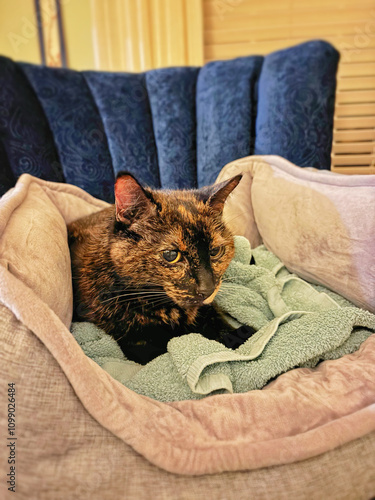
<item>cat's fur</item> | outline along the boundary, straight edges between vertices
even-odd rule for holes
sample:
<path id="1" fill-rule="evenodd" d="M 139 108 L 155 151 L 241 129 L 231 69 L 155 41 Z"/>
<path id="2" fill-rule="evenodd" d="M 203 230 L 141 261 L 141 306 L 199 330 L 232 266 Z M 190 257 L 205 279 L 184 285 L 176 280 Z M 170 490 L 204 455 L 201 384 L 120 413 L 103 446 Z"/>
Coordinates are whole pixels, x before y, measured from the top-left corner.
<path id="1" fill-rule="evenodd" d="M 210 304 L 221 285 L 222 276 L 234 254 L 234 244 L 232 235 L 221 219 L 225 199 L 241 180 L 240 175 L 220 184 L 198 190 L 162 191 L 143 188 L 132 175 L 124 173 L 117 178 L 115 186 L 115 204 L 97 213 L 74 222 L 68 226 L 71 250 L 75 305 L 75 319 L 94 322 L 117 340 L 126 356 L 139 362 L 145 363 L 165 351 L 168 340 L 172 337 L 190 332 L 199 332 L 211 338 L 219 338 L 223 330 L 223 322 L 220 316 Z M 163 251 L 172 250 L 181 252 L 181 260 L 173 264 L 165 260 Z M 219 255 L 211 256 L 219 248 Z"/>

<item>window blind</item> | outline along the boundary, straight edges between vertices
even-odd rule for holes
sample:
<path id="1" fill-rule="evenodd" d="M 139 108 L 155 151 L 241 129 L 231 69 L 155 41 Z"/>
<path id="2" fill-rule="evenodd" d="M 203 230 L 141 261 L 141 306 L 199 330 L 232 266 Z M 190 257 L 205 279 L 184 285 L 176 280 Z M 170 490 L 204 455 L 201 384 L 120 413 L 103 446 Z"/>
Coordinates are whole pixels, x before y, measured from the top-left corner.
<path id="1" fill-rule="evenodd" d="M 203 0 L 204 52 L 205 62 L 220 59 L 227 59 L 252 54 L 265 54 L 313 39 L 323 39 L 334 45 L 341 55 L 339 65 L 336 96 L 331 169 L 336 172 L 352 174 L 375 173 L 375 0 L 264 0 L 260 2 L 253 0 Z"/>

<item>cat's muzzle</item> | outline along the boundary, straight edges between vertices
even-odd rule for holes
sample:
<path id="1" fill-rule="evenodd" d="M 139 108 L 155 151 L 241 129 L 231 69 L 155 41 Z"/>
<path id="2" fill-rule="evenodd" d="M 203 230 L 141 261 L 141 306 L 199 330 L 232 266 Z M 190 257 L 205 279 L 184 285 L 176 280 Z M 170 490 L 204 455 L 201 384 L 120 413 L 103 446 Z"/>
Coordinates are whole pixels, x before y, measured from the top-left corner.
<path id="1" fill-rule="evenodd" d="M 221 284 L 221 282 L 216 288 L 213 293 L 204 300 L 203 299 L 203 304 L 208 305 L 206 304 L 211 304 L 213 301 L 220 288 Z"/>

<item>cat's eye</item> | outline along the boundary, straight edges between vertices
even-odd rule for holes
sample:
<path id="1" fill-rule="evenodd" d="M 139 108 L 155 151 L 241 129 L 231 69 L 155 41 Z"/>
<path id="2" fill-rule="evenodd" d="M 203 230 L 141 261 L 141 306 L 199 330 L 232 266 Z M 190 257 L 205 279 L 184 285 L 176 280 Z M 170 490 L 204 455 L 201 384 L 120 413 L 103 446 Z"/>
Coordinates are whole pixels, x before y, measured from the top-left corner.
<path id="1" fill-rule="evenodd" d="M 210 256 L 213 257 L 218 257 L 222 255 L 223 251 L 223 247 L 215 247 L 210 250 Z"/>
<path id="2" fill-rule="evenodd" d="M 168 263 L 173 264 L 178 262 L 181 258 L 181 252 L 176 250 L 167 250 L 162 253 L 163 257 Z"/>

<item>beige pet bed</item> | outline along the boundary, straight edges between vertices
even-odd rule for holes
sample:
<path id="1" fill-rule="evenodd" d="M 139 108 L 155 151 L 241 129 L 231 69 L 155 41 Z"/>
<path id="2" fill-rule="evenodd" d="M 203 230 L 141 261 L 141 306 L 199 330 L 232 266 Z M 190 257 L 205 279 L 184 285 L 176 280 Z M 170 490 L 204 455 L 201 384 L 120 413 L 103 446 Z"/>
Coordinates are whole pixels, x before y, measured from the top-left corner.
<path id="1" fill-rule="evenodd" d="M 338 360 L 321 363 L 316 369 L 297 369 L 282 375 L 262 390 L 241 394 L 211 396 L 199 401 L 161 403 L 134 393 L 112 378 L 84 354 L 69 332 L 72 310 L 72 295 L 66 223 L 106 206 L 74 186 L 46 182 L 24 174 L 15 188 L 0 200 L 0 342 L 2 392 L 0 412 L 3 441 L 1 460 L 2 477 L 9 473 L 8 454 L 7 384 L 14 383 L 16 388 L 16 498 L 59 499 L 215 498 L 219 499 L 276 498 L 329 498 L 366 499 L 375 494 L 375 335 L 371 336 L 356 353 Z M 227 206 L 228 219 L 242 204 L 247 216 L 234 230 L 263 241 L 294 271 L 332 288 L 362 307 L 375 311 L 375 275 L 375 178 L 371 176 L 346 177 L 300 169 L 277 157 L 250 157 L 226 166 L 220 178 L 231 175 L 238 169 L 247 172 L 244 184 Z M 0 498 L 13 498 L 4 479 L 0 484 Z"/>

